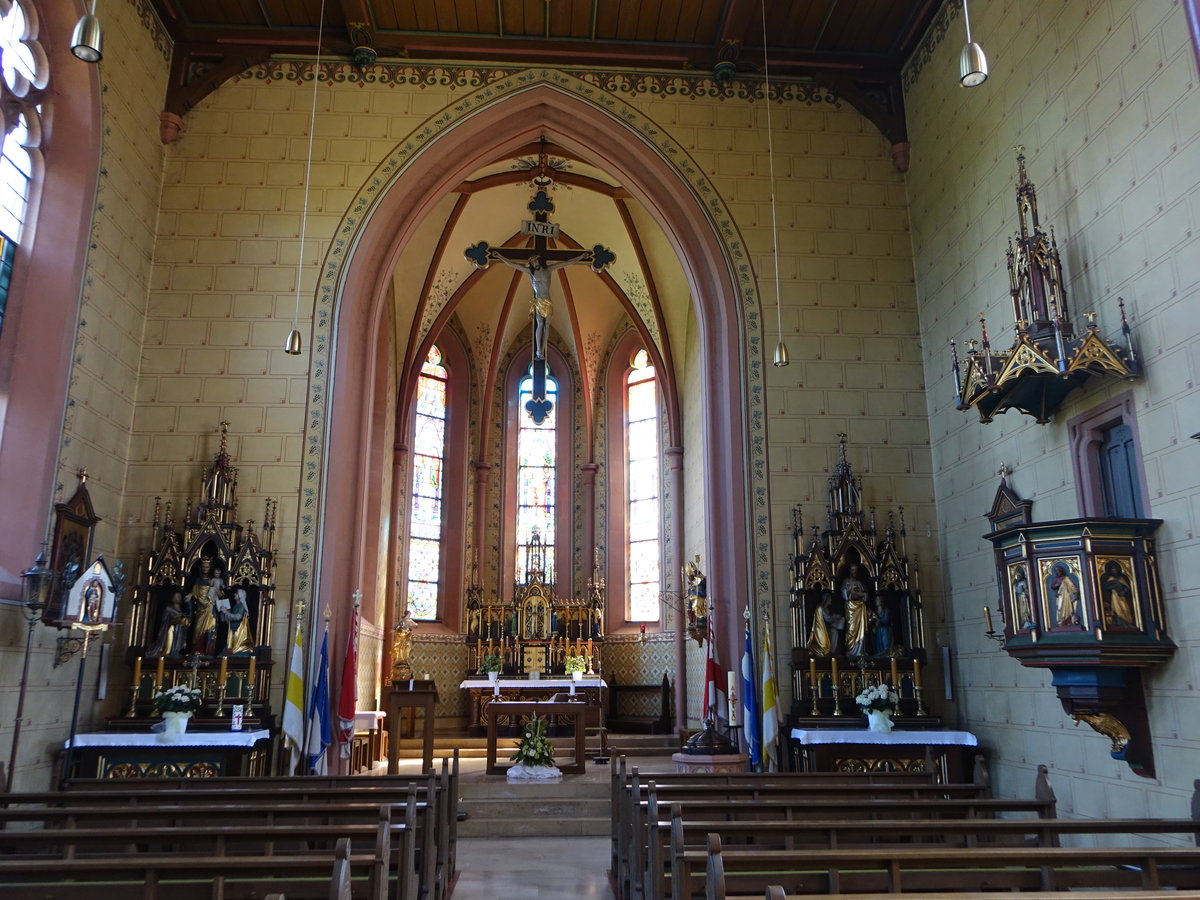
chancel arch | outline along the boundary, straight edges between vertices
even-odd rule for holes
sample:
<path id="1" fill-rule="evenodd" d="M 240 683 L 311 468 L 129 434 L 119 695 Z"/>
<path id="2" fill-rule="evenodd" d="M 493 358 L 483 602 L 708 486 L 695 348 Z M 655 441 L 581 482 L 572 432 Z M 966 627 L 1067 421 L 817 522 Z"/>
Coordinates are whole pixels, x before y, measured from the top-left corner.
<path id="1" fill-rule="evenodd" d="M 721 563 L 710 571 L 711 594 L 725 603 L 757 591 L 760 603 L 769 597 L 769 576 L 755 568 L 750 522 L 751 496 L 766 496 L 764 469 L 749 448 L 764 446 L 753 431 L 761 428 L 761 358 L 757 301 L 742 244 L 723 206 L 685 152 L 635 109 L 583 82 L 557 72 L 539 70 L 509 77 L 448 107 L 399 144 L 365 185 L 339 228 L 318 283 L 304 477 L 304 514 L 312 516 L 321 541 L 315 554 L 299 553 L 298 582 L 313 576 L 321 596 L 339 596 L 376 580 L 362 568 L 365 557 L 359 522 L 374 515 L 363 506 L 380 502 L 363 491 L 374 455 L 363 443 L 384 441 L 384 429 L 371 427 L 369 397 L 400 356 L 383 359 L 364 356 L 364 336 L 389 318 L 381 311 L 394 303 L 396 346 L 422 343 L 411 331 L 428 327 L 439 313 L 428 307 L 416 321 L 412 296 L 399 301 L 397 270 L 412 264 L 411 251 L 438 245 L 427 224 L 431 211 L 453 205 L 454 188 L 485 166 L 511 158 L 543 137 L 575 160 L 609 174 L 637 202 L 644 225 L 656 229 L 680 267 L 680 293 L 686 293 L 677 353 L 682 353 L 688 327 L 698 351 L 697 446 L 685 448 L 703 469 L 703 524 L 665 567 L 665 589 L 678 590 L 678 560 L 683 552 L 721 548 Z M 386 628 L 392 624 L 386 598 L 375 597 L 370 604 Z M 731 631 L 721 656 L 735 660 L 737 638 Z M 474 348 L 476 362 L 496 356 L 497 347 Z M 676 495 L 671 515 L 681 521 L 684 501 Z M 306 493 L 313 482 L 320 482 L 320 502 Z M 475 468 L 492 466 L 500 460 L 472 460 Z M 521 299 L 510 319 L 524 319 Z M 513 191 L 514 204 L 525 202 L 524 191 Z M 495 514 L 474 504 L 474 516 Z M 436 282 L 429 294 L 452 290 Z M 583 359 L 596 355 L 584 340 Z"/>

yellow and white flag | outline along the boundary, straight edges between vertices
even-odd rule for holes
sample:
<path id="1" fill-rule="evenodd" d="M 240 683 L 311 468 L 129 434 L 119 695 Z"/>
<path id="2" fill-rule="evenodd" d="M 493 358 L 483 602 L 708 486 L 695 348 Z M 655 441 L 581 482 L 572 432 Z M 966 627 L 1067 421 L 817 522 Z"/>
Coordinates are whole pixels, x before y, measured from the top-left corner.
<path id="1" fill-rule="evenodd" d="M 774 673 L 769 621 L 764 614 L 762 629 L 761 651 L 763 687 L 762 714 L 762 746 L 763 766 L 766 771 L 777 771 L 780 745 L 780 719 L 777 688 Z"/>
<path id="2" fill-rule="evenodd" d="M 305 744 L 304 685 L 304 660 L 302 626 L 298 620 L 297 624 L 287 680 L 282 726 L 285 746 L 289 754 L 289 766 L 287 774 L 294 774 Z"/>

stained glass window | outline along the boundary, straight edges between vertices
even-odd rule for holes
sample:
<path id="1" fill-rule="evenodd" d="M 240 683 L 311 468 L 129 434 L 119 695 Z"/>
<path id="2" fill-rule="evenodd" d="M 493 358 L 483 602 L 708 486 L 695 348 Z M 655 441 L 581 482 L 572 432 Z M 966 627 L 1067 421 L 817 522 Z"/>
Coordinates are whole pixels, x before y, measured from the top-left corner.
<path id="1" fill-rule="evenodd" d="M 634 355 L 626 382 L 627 525 L 628 581 L 628 617 L 630 621 L 655 622 L 660 618 L 661 567 L 659 478 L 660 474 L 658 410 L 656 372 L 643 348 Z"/>
<path id="2" fill-rule="evenodd" d="M 9 107 L 4 116 L 8 129 L 0 141 L 0 238 L 3 248 L 0 264 L 3 270 L 0 280 L 0 328 L 3 324 L 14 246 L 21 241 L 35 169 L 35 155 L 39 153 L 42 107 L 39 101 L 48 82 L 45 54 L 36 39 L 36 9 L 26 0 L 19 1 L 0 5 L 0 71 L 6 88 L 5 99 Z"/>
<path id="3" fill-rule="evenodd" d="M 431 348 L 418 379 L 412 461 L 413 472 L 408 552 L 407 603 L 415 620 L 434 620 L 438 618 L 438 595 L 442 546 L 443 499 L 443 477 L 445 451 L 447 372 L 441 361 L 441 351 L 436 346 Z"/>
<path id="4" fill-rule="evenodd" d="M 540 424 L 535 424 L 525 412 L 525 403 L 531 399 L 533 382 L 532 377 L 523 378 L 518 387 L 517 480 L 516 562 L 515 570 L 519 581 L 524 581 L 527 568 L 528 549 L 536 530 L 544 546 L 544 580 L 549 583 L 554 581 L 555 562 L 556 492 L 557 424 L 557 383 L 552 377 L 547 366 L 546 383 L 546 397 L 553 405 L 550 412 Z"/>

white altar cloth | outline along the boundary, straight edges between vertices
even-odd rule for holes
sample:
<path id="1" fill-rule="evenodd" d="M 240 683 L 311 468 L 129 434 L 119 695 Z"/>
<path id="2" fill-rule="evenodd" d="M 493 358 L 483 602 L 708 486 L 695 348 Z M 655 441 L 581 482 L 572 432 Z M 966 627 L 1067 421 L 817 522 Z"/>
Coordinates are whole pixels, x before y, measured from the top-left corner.
<path id="1" fill-rule="evenodd" d="M 173 736 L 169 742 L 171 746 L 202 746 L 251 747 L 259 742 L 270 738 L 269 730 L 240 731 L 227 731 L 209 732 L 189 731 L 177 736 Z M 124 747 L 149 746 L 162 747 L 164 743 L 162 735 L 155 733 L 123 732 L 78 734 L 74 737 L 74 748 L 103 746 Z M 64 745 L 67 749 L 73 745 L 69 739 Z"/>
<path id="2" fill-rule="evenodd" d="M 874 732 L 863 729 L 797 729 L 792 729 L 791 736 L 800 745 L 847 744 L 869 744 L 888 745 L 909 744 L 932 745 L 978 746 L 978 740 L 972 733 L 964 731 L 940 730 L 894 730 L 890 732 Z"/>
<path id="3" fill-rule="evenodd" d="M 586 676 L 578 681 L 568 678 L 512 679 L 498 679 L 494 682 L 479 678 L 463 680 L 458 687 L 462 689 L 489 689 L 496 686 L 502 689 L 521 689 L 525 688 L 536 689 L 546 688 L 558 690 L 569 690 L 573 685 L 577 688 L 607 688 L 606 682 L 602 678 Z"/>
<path id="4" fill-rule="evenodd" d="M 384 726 L 383 720 L 387 717 L 387 712 L 380 710 L 360 710 L 355 712 L 354 725 L 355 730 L 362 731 L 374 731 Z"/>

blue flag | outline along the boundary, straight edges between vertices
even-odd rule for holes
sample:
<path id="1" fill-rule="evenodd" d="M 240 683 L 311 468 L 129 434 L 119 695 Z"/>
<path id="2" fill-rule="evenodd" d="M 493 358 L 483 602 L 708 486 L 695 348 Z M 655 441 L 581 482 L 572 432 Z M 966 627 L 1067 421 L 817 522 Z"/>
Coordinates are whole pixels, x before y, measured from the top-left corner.
<path id="1" fill-rule="evenodd" d="M 757 694 L 757 681 L 754 670 L 754 657 L 750 627 L 748 622 L 745 631 L 745 646 L 741 664 L 743 720 L 745 728 L 745 736 L 748 746 L 751 765 L 756 771 L 760 768 L 762 761 L 761 720 L 758 714 Z"/>
<path id="2" fill-rule="evenodd" d="M 323 638 L 320 654 L 316 688 L 312 696 L 309 709 L 307 753 L 308 773 L 327 774 L 326 748 L 332 743 L 332 734 L 330 714 L 328 639 L 328 629 L 326 628 Z"/>

